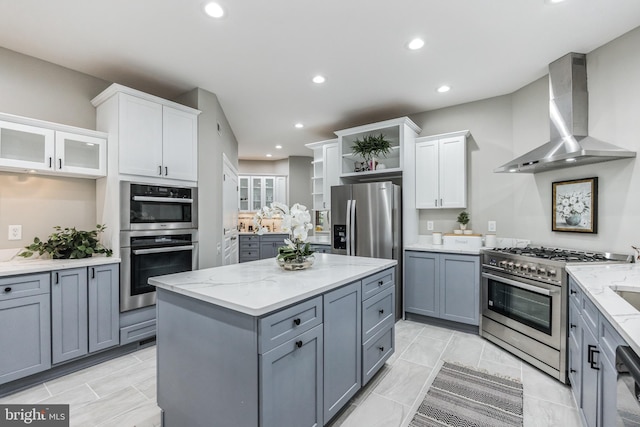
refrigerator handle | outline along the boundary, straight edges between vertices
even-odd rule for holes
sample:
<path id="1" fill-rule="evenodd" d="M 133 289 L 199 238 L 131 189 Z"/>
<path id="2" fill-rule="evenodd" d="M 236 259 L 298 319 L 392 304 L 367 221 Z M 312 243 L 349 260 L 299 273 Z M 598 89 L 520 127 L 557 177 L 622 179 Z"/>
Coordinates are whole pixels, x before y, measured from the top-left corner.
<path id="1" fill-rule="evenodd" d="M 351 242 L 350 238 L 351 228 L 351 204 L 352 200 L 347 200 L 346 217 L 346 247 L 347 255 L 351 255 Z"/>
<path id="2" fill-rule="evenodd" d="M 350 233 L 351 251 L 351 255 L 356 255 L 356 238 L 355 233 L 356 211 L 356 200 L 352 200 L 351 203 L 351 208 L 350 212 L 351 218 L 350 224 L 351 222 Z"/>

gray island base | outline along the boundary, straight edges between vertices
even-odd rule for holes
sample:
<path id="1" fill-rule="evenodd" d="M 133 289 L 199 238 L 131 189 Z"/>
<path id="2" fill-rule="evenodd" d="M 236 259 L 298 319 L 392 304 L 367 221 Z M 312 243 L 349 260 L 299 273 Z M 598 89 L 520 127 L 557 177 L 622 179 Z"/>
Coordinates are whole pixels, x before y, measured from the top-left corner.
<path id="1" fill-rule="evenodd" d="M 270 259 L 152 278 L 148 281 L 157 287 L 157 400 L 162 412 L 163 427 L 318 427 L 327 424 L 374 375 L 394 352 L 395 260 L 390 260 L 316 253 L 316 261 L 312 268 L 302 271 L 283 271 Z"/>

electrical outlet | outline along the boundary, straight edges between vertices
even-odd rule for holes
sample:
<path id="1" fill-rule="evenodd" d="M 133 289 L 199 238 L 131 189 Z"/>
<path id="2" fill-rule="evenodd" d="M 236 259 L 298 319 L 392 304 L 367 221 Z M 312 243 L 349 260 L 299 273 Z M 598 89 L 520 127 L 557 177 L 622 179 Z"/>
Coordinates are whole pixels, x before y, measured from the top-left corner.
<path id="1" fill-rule="evenodd" d="M 432 221 L 427 221 L 427 230 L 431 231 L 434 230 L 434 222 Z"/>
<path id="2" fill-rule="evenodd" d="M 9 225 L 8 228 L 8 240 L 21 240 L 22 238 L 22 226 L 20 225 Z"/>
<path id="3" fill-rule="evenodd" d="M 496 230 L 496 221 L 488 221 L 488 231 L 491 232 L 495 232 Z"/>

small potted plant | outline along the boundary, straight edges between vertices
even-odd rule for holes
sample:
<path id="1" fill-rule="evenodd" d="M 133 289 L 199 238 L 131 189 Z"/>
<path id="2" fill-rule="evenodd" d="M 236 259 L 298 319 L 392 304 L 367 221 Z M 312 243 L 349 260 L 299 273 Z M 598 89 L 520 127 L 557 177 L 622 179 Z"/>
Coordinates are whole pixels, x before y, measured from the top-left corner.
<path id="1" fill-rule="evenodd" d="M 379 135 L 366 135 L 361 138 L 363 139 L 357 139 L 353 142 L 352 149 L 353 154 L 361 156 L 366 162 L 369 167 L 369 170 L 376 170 L 376 162 L 375 158 L 381 156 L 386 156 L 391 150 L 391 144 L 381 132 Z"/>
<path id="2" fill-rule="evenodd" d="M 462 230 L 466 230 L 467 224 L 469 223 L 470 219 L 469 215 L 466 211 L 462 211 L 457 217 L 457 221 L 460 225 L 460 229 Z"/>
<path id="3" fill-rule="evenodd" d="M 104 231 L 106 227 L 105 225 L 96 225 L 96 229 L 90 231 L 76 230 L 76 228 L 64 228 L 57 226 L 54 227 L 55 232 L 50 235 L 46 241 L 42 241 L 37 237 L 34 238 L 34 242 L 25 248 L 25 250 L 17 255 L 27 258 L 32 256 L 36 251 L 40 255 L 47 253 L 52 259 L 78 259 L 91 257 L 95 254 L 104 254 L 107 256 L 112 256 L 112 250 L 105 247 L 98 241 L 98 235 Z"/>

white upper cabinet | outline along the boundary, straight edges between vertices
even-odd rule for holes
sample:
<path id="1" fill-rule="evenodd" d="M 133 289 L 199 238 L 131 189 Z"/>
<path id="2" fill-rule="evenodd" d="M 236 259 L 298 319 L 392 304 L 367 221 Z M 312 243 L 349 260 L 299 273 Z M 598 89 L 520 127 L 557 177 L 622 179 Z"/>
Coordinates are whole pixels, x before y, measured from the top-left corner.
<path id="1" fill-rule="evenodd" d="M 160 178 L 164 180 L 175 180 L 197 182 L 198 161 L 197 157 L 198 135 L 198 126 L 197 119 L 199 111 L 180 104 L 140 92 L 117 84 L 113 84 L 91 101 L 97 109 L 98 127 L 111 135 L 118 148 L 118 167 L 117 172 L 121 175 Z"/>
<path id="2" fill-rule="evenodd" d="M 16 116 L 0 114 L 0 170 L 41 173 L 51 175 L 58 175 L 95 178 L 106 175 L 106 157 L 107 135 L 101 132 L 78 128 Z"/>
<path id="3" fill-rule="evenodd" d="M 466 139 L 470 132 L 464 131 L 425 137 L 416 139 L 415 171 L 416 183 L 415 181 L 416 208 L 421 209 L 461 208 L 467 208 L 467 190 Z"/>
<path id="4" fill-rule="evenodd" d="M 240 211 L 257 211 L 266 206 L 270 206 L 273 202 L 277 202 L 287 204 L 287 176 L 247 176 L 241 175 L 238 177 L 239 189 L 239 195 L 238 206 Z"/>
<path id="5" fill-rule="evenodd" d="M 340 170 L 341 177 L 356 179 L 369 179 L 372 175 L 383 177 L 400 176 L 404 168 L 404 148 L 407 143 L 413 141 L 421 129 L 407 117 L 404 117 L 334 132 L 339 138 L 339 149 L 341 157 Z M 389 142 L 390 150 L 387 154 L 376 156 L 374 165 L 367 164 L 364 157 L 353 153 L 353 147 L 356 141 L 368 137 L 377 137 L 381 135 Z"/>
<path id="6" fill-rule="evenodd" d="M 340 168 L 341 156 L 340 156 L 338 139 L 334 139 L 307 144 L 305 146 L 313 151 L 313 169 L 312 184 L 313 210 L 330 210 L 330 202 L 331 186 L 340 185 Z"/>

